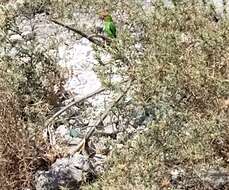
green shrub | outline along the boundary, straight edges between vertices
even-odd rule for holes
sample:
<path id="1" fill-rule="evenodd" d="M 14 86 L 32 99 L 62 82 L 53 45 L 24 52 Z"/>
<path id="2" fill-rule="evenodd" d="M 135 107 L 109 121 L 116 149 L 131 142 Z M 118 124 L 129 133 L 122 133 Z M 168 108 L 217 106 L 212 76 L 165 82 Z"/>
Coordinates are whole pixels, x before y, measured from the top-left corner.
<path id="1" fill-rule="evenodd" d="M 168 7 L 158 0 L 151 10 L 144 11 L 140 8 L 133 7 L 130 11 L 127 23 L 131 23 L 132 29 L 128 25 L 120 26 L 117 40 L 114 44 L 116 48 L 108 48 L 114 58 L 104 69 L 134 80 L 133 88 L 135 101 L 142 105 L 150 106 L 156 115 L 155 121 L 151 124 L 147 133 L 132 141 L 121 152 L 114 152 L 109 163 L 109 170 L 93 185 L 86 188 L 93 189 L 150 189 L 155 188 L 160 190 L 164 178 L 171 182 L 171 167 L 178 166 L 186 171 L 187 175 L 180 185 L 184 188 L 205 189 L 207 185 L 202 183 L 198 176 L 199 169 L 219 166 L 224 166 L 228 157 L 224 155 L 222 160 L 218 159 L 222 156 L 223 148 L 214 146 L 214 142 L 218 139 L 224 139 L 225 146 L 227 146 L 228 130 L 228 97 L 229 93 L 228 72 L 229 53 L 228 20 L 223 16 L 216 23 L 214 7 L 203 6 L 202 1 L 178 1 L 175 6 Z M 141 44 L 141 51 L 135 47 L 136 42 Z M 121 67 L 118 71 L 113 69 L 114 64 Z M 177 189 L 176 185 L 168 183 L 169 187 Z"/>

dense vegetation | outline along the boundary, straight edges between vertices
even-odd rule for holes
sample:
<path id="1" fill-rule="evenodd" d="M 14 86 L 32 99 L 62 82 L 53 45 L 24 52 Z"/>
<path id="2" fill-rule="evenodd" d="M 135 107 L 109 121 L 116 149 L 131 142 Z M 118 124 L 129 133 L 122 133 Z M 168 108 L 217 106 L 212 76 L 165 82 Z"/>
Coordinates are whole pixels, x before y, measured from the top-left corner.
<path id="1" fill-rule="evenodd" d="M 198 171 L 202 169 L 206 170 L 211 167 L 227 167 L 228 157 L 228 127 L 229 119 L 228 115 L 229 81 L 229 39 L 228 32 L 229 22 L 225 13 L 220 15 L 216 12 L 215 7 L 202 1 L 176 1 L 175 5 L 168 6 L 157 0 L 150 9 L 144 9 L 135 1 L 87 1 L 71 1 L 58 3 L 50 1 L 37 1 L 24 5 L 30 16 L 39 11 L 49 11 L 51 15 L 55 13 L 60 18 L 70 18 L 72 11 L 76 8 L 95 14 L 102 8 L 106 8 L 111 12 L 118 27 L 118 38 L 105 50 L 113 55 L 109 64 L 96 68 L 106 86 L 111 87 L 107 79 L 111 73 L 117 73 L 125 79 L 133 80 L 132 94 L 136 104 L 150 107 L 155 116 L 155 120 L 150 125 L 148 131 L 134 140 L 130 140 L 121 151 L 115 151 L 109 160 L 107 172 L 93 184 L 86 185 L 84 189 L 136 189 L 169 188 L 176 189 L 180 186 L 184 189 L 209 189 L 211 188 L 200 179 Z M 37 157 L 37 146 L 31 146 L 35 139 L 27 133 L 27 129 L 42 126 L 42 119 L 52 106 L 48 100 L 53 91 L 48 87 L 60 79 L 57 68 L 50 59 L 41 52 L 33 52 L 32 48 L 23 52 L 31 52 L 31 54 L 25 54 L 33 64 L 18 64 L 18 60 L 1 59 L 1 90 L 0 107 L 6 111 L 1 111 L 0 146 L 5 150 L 1 157 L 4 161 L 0 175 L 2 184 L 14 188 L 20 185 L 28 185 L 25 181 L 25 174 L 31 179 L 31 174 L 41 161 L 32 162 L 32 168 L 22 165 L 20 161 L 29 165 L 31 161 L 26 158 Z M 185 171 L 185 176 L 178 183 L 172 184 L 170 172 L 173 167 L 178 167 Z M 6 19 L 3 24 L 4 34 L 1 38 L 2 44 L 6 44 L 7 30 L 14 25 L 12 15 L 6 15 Z M 38 63 L 42 63 L 42 72 L 37 73 L 35 67 Z M 13 168 L 16 172 L 8 169 L 9 163 L 14 164 Z M 43 79 L 48 76 L 47 84 L 42 84 Z M 17 155 L 27 157 L 14 160 Z M 5 99 L 5 93 L 10 93 L 9 99 Z M 32 74 L 33 80 L 26 78 Z M 22 152 L 21 148 L 27 152 L 28 156 Z M 40 104 L 33 104 L 41 99 Z M 26 95 L 27 101 L 22 101 Z M 21 145 L 19 139 L 24 139 Z M 11 145 L 17 150 L 10 149 Z M 58 76 L 55 80 L 51 76 Z M 10 138 L 14 135 L 18 138 Z M 12 172 L 18 176 L 12 176 Z M 95 49 L 99 52 L 104 50 Z M 101 61 L 99 54 L 97 58 Z M 38 152 L 45 153 L 44 150 Z M 17 144 L 21 146 L 13 146 Z"/>
<path id="2" fill-rule="evenodd" d="M 141 104 L 149 106 L 155 111 L 156 119 L 149 127 L 149 131 L 133 141 L 130 141 L 122 151 L 114 153 L 109 164 L 110 170 L 90 189 L 152 189 L 157 184 L 157 189 L 170 188 L 212 189 L 209 185 L 201 181 L 199 170 L 204 169 L 225 167 L 228 160 L 228 106 L 229 85 L 228 80 L 229 53 L 228 20 L 225 14 L 216 22 L 217 15 L 213 5 L 209 7 L 197 1 L 178 1 L 175 7 L 168 7 L 161 3 L 155 3 L 154 7 L 146 12 L 139 10 L 131 10 L 128 18 L 133 25 L 140 28 L 142 32 L 139 38 L 133 35 L 130 29 L 121 28 L 118 45 L 119 51 L 113 52 L 114 58 L 120 57 L 125 58 L 120 65 L 129 64 L 127 71 L 122 75 L 127 75 L 135 80 L 135 99 Z M 177 183 L 173 185 L 170 171 L 175 167 L 181 168 L 186 172 L 185 176 Z M 142 44 L 142 51 L 138 52 L 134 46 L 137 42 Z"/>

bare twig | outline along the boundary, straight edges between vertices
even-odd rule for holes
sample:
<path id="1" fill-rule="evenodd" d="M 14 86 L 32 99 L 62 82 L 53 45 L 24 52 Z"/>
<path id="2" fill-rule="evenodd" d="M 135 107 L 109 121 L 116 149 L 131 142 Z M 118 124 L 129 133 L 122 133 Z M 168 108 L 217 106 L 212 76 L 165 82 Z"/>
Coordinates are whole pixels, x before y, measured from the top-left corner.
<path id="1" fill-rule="evenodd" d="M 89 130 L 85 135 L 81 142 L 78 145 L 73 151 L 72 155 L 73 155 L 78 152 L 84 148 L 85 144 L 93 134 L 98 126 L 102 123 L 107 116 L 108 114 L 111 110 L 122 98 L 128 91 L 131 86 L 132 82 L 132 80 L 126 87 L 124 91 L 117 97 L 105 111 L 102 115 Z"/>
<path id="2" fill-rule="evenodd" d="M 45 125 L 46 127 L 57 117 L 68 109 L 74 105 L 76 105 L 76 104 L 81 102 L 91 97 L 104 91 L 105 89 L 106 88 L 101 88 L 81 98 L 75 100 L 67 105 L 57 112 L 50 118 L 46 121 Z"/>
<path id="3" fill-rule="evenodd" d="M 67 105 L 57 112 L 50 118 L 46 121 L 45 126 L 47 128 L 47 132 L 49 139 L 49 141 L 51 145 L 55 145 L 56 142 L 55 137 L 53 134 L 52 129 L 51 131 L 50 125 L 54 119 L 60 115 L 68 109 L 74 105 L 76 105 L 76 104 L 81 102 L 95 95 L 104 91 L 105 89 L 106 88 L 101 88 L 91 93 L 86 96 L 75 100 Z"/>
<path id="4" fill-rule="evenodd" d="M 97 34 L 93 34 L 87 37 L 91 39 L 94 38 L 100 38 L 105 41 L 110 43 L 111 41 L 112 40 L 108 38 L 103 35 Z"/>
<path id="5" fill-rule="evenodd" d="M 81 31 L 71 27 L 60 22 L 55 20 L 51 19 L 52 22 L 59 25 L 64 27 L 71 31 L 72 31 L 78 34 L 83 37 L 88 39 L 91 42 L 103 48 L 105 48 L 105 45 L 97 40 L 96 40 L 92 38 L 96 36 L 92 35 L 90 36 Z M 102 38 L 104 40 L 109 42 L 111 40 L 105 37 L 100 35 L 95 35 L 98 37 Z"/>

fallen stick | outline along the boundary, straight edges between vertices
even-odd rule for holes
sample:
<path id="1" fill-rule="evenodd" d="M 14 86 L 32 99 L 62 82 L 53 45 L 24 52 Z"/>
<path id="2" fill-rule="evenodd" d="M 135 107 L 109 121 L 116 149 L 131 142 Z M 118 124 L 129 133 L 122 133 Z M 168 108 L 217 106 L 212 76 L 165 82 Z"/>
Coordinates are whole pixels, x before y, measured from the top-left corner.
<path id="1" fill-rule="evenodd" d="M 107 116 L 110 111 L 122 98 L 128 91 L 131 86 L 132 82 L 132 80 L 126 87 L 124 91 L 117 97 L 105 111 L 102 115 L 95 123 L 85 135 L 83 139 L 82 140 L 72 152 L 71 154 L 73 155 L 75 154 L 84 148 L 85 144 L 86 142 L 87 144 L 88 139 L 92 136 L 96 129 L 104 120 Z"/>
<path id="2" fill-rule="evenodd" d="M 104 91 L 105 89 L 106 88 L 101 88 L 97 90 L 86 96 L 75 100 L 67 105 L 57 112 L 50 118 L 46 121 L 45 126 L 47 128 L 47 132 L 49 140 L 49 142 L 51 146 L 55 145 L 56 142 L 55 137 L 52 130 L 51 131 L 50 125 L 53 120 L 60 115 L 65 111 L 74 105 L 76 105 L 76 104 L 81 102 L 95 95 Z"/>
<path id="3" fill-rule="evenodd" d="M 57 112 L 50 118 L 46 121 L 45 126 L 47 127 L 53 120 L 64 112 L 68 109 L 74 105 L 76 105 L 76 104 L 81 102 L 87 99 L 92 97 L 93 96 L 102 92 L 105 91 L 105 88 L 101 88 L 83 97 L 77 99 L 67 105 Z"/>

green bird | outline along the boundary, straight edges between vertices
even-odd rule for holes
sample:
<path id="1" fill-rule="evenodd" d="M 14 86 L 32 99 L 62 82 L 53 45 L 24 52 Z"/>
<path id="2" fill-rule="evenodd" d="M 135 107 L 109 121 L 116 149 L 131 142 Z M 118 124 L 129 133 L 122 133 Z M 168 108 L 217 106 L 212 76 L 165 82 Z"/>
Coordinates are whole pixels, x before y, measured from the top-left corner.
<path id="1" fill-rule="evenodd" d="M 107 34 L 107 36 L 111 38 L 115 38 L 117 37 L 116 32 L 116 27 L 111 16 L 108 12 L 103 12 L 100 14 L 100 18 L 104 21 L 103 31 Z"/>

